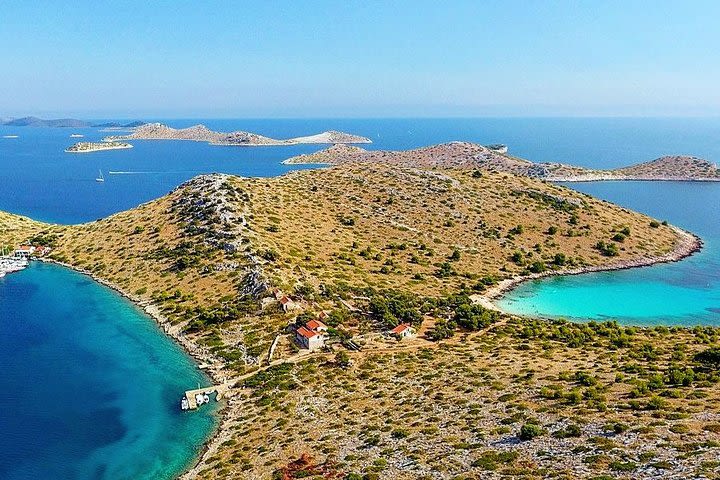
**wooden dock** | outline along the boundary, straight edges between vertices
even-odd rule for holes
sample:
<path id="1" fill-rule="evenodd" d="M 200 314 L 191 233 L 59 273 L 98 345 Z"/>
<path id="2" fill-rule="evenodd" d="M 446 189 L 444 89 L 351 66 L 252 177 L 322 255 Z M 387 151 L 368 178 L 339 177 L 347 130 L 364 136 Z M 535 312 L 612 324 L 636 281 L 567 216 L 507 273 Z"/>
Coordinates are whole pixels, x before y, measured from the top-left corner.
<path id="1" fill-rule="evenodd" d="M 230 386 L 229 382 L 222 384 L 185 391 L 184 396 L 188 403 L 188 410 L 194 410 L 198 408 L 196 397 L 197 394 L 204 395 L 210 395 L 214 393 L 216 394 L 216 400 L 219 400 L 228 393 Z"/>

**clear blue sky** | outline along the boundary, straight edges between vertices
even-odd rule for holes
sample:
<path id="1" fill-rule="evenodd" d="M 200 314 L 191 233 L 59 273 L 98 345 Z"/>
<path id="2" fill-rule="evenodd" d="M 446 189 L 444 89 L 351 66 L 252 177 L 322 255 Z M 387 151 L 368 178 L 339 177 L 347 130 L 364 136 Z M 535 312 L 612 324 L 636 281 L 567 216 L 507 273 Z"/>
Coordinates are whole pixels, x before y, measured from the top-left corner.
<path id="1" fill-rule="evenodd" d="M 27 114 L 93 117 L 306 117 L 568 115 L 720 115 L 720 2 L 714 1 L 410 1 L 268 1 L 246 2 L 196 1 L 83 1 L 65 2 L 0 0 L 0 117 Z"/>

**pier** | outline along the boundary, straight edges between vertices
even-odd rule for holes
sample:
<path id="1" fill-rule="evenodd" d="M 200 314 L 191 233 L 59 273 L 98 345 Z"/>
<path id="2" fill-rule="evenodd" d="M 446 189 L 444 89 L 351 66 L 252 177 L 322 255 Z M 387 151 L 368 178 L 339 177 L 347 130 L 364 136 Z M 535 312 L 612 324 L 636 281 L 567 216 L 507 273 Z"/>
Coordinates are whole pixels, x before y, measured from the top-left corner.
<path id="1" fill-rule="evenodd" d="M 181 405 L 183 410 L 195 410 L 202 404 L 207 402 L 198 402 L 197 396 L 201 396 L 216 394 L 216 401 L 218 401 L 225 396 L 230 388 L 230 384 L 227 381 L 226 383 L 195 389 L 185 391 L 185 392 L 182 398 Z"/>

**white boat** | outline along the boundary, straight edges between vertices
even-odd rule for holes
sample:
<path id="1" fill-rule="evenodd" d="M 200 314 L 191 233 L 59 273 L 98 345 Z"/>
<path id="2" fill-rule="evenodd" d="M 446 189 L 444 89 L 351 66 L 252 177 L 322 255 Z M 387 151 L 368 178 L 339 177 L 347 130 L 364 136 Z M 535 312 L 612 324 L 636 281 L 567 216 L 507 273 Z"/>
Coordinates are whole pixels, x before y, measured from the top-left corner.
<path id="1" fill-rule="evenodd" d="M 189 408 L 189 403 L 186 397 L 184 395 L 181 401 L 181 409 L 184 410 L 188 410 Z"/>
<path id="2" fill-rule="evenodd" d="M 104 182 L 105 180 L 101 170 L 99 170 L 99 177 L 95 178 L 96 182 Z"/>
<path id="3" fill-rule="evenodd" d="M 204 393 L 203 400 L 204 398 L 204 403 L 209 403 L 210 399 L 209 395 L 206 393 L 205 395 Z"/>
<path id="4" fill-rule="evenodd" d="M 82 138 L 85 136 L 81 134 L 76 134 L 74 133 L 70 135 L 70 138 Z"/>
<path id="5" fill-rule="evenodd" d="M 5 135 L 1 138 L 8 139 L 12 139 L 19 138 L 19 136 L 17 135 Z"/>
<path id="6" fill-rule="evenodd" d="M 203 394 L 199 393 L 195 395 L 195 397 L 197 405 L 199 406 L 205 403 L 204 397 Z"/>
<path id="7" fill-rule="evenodd" d="M 9 273 L 12 273 L 20 271 L 26 268 L 29 264 L 28 260 L 20 257 L 10 256 L 0 256 L 0 274 L 4 276 Z"/>

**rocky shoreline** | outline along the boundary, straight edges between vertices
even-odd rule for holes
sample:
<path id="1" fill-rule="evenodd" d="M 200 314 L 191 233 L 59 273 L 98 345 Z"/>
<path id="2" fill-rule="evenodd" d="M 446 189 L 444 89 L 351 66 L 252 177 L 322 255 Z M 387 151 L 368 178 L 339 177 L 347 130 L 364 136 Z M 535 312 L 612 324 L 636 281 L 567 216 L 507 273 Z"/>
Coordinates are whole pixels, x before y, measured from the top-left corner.
<path id="1" fill-rule="evenodd" d="M 69 147 L 64 151 L 67 153 L 90 153 L 100 151 L 109 150 L 128 149 L 133 148 L 132 144 L 119 142 L 79 142 Z"/>
<path id="2" fill-rule="evenodd" d="M 217 359 L 182 334 L 179 329 L 166 318 L 155 305 L 127 292 L 119 286 L 87 270 L 76 267 L 70 264 L 47 258 L 39 258 L 40 261 L 53 264 L 67 268 L 91 278 L 95 281 L 111 289 L 134 304 L 155 321 L 165 334 L 169 338 L 182 348 L 194 361 L 199 368 L 215 383 L 222 383 L 229 376 L 220 368 L 202 368 L 206 365 L 217 363 Z M 178 479 L 184 478 L 192 472 L 196 472 L 201 461 L 212 445 L 218 444 L 222 434 L 227 430 L 224 426 L 228 419 L 228 404 L 231 398 L 227 398 L 219 402 L 218 417 L 218 424 L 214 432 L 203 444 L 202 448 L 188 465 L 184 472 L 178 475 Z M 179 399 L 182 392 L 178 392 Z"/>
<path id="3" fill-rule="evenodd" d="M 678 241 L 672 251 L 660 256 L 650 256 L 632 260 L 627 260 L 609 264 L 604 266 L 593 266 L 557 271 L 551 271 L 521 276 L 503 280 L 486 290 L 483 294 L 473 296 L 473 300 L 488 308 L 498 311 L 502 311 L 494 301 L 521 284 L 533 280 L 554 276 L 579 275 L 589 273 L 622 270 L 649 266 L 657 264 L 677 262 L 692 255 L 702 249 L 703 243 L 701 238 L 685 230 L 673 226 L 671 227 L 678 235 Z"/>
<path id="4" fill-rule="evenodd" d="M 366 150 L 355 146 L 335 145 L 317 152 L 299 155 L 286 159 L 282 163 L 288 165 L 316 164 L 331 165 L 339 165 L 351 163 L 374 163 L 400 165 L 410 167 L 477 169 L 493 172 L 506 173 L 553 182 L 632 181 L 654 181 L 715 182 L 720 181 L 720 169 L 710 161 L 687 155 L 673 155 L 660 157 L 654 160 L 616 169 L 600 170 L 559 163 L 543 162 L 539 163 L 506 154 L 499 150 L 473 143 L 456 141 L 408 150 Z"/>

